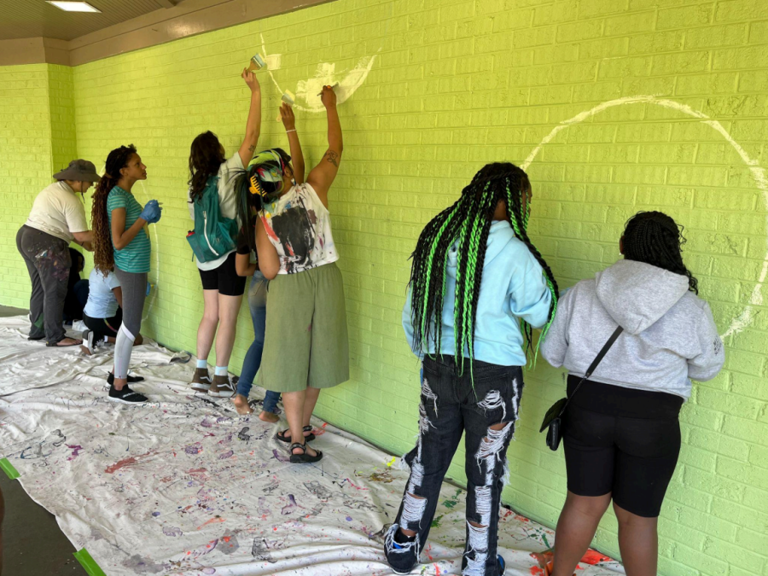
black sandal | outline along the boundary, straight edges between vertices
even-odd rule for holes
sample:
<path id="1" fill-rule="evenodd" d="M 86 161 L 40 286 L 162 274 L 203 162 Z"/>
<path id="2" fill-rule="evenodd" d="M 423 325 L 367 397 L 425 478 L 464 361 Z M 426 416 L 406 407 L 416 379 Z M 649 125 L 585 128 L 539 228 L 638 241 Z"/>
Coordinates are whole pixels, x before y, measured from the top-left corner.
<path id="1" fill-rule="evenodd" d="M 320 450 L 315 450 L 316 454 L 315 456 L 307 455 L 306 444 L 294 443 L 290 445 L 290 463 L 313 463 L 322 459 L 323 454 Z M 303 450 L 303 453 L 294 455 L 293 450 L 298 448 Z"/>
<path id="2" fill-rule="evenodd" d="M 292 443 L 292 437 L 284 435 L 291 429 L 287 429 L 281 432 L 277 432 L 275 437 L 280 441 L 287 443 Z M 310 432 L 310 434 L 305 436 L 304 437 L 305 442 L 313 441 L 317 438 L 312 432 L 312 426 L 305 426 L 303 429 L 304 432 Z"/>

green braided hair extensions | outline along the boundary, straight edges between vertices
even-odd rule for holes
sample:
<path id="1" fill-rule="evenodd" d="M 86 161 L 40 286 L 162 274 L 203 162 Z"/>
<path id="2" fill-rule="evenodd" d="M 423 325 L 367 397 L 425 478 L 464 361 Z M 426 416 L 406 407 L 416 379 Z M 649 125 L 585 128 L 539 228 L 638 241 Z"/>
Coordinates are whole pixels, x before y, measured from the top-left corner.
<path id="1" fill-rule="evenodd" d="M 461 374 L 464 369 L 464 354 L 458 351 L 466 351 L 470 360 L 470 372 L 474 355 L 474 330 L 487 242 L 495 210 L 500 200 L 506 204 L 507 216 L 518 239 L 524 243 L 542 267 L 552 299 L 547 323 L 542 332 L 541 341 L 553 321 L 559 295 L 558 286 L 551 269 L 528 237 L 527 230 L 530 213 L 530 184 L 526 172 L 511 163 L 491 163 L 482 168 L 462 191 L 460 198 L 451 206 L 440 213 L 424 227 L 413 253 L 410 285 L 412 293 L 412 323 L 414 330 L 414 351 L 418 352 L 433 343 L 436 354 L 440 354 L 441 322 L 449 252 L 454 243 L 458 246 L 454 311 L 454 332 L 457 367 Z M 525 341 L 526 353 L 535 366 L 539 345 L 534 348 L 532 327 L 521 320 L 521 329 Z"/>
<path id="2" fill-rule="evenodd" d="M 542 257 L 527 235 L 527 227 L 530 214 L 530 204 L 527 191 L 521 193 L 520 191 L 514 192 L 512 187 L 507 186 L 506 190 L 507 206 L 507 214 L 517 238 L 524 242 L 534 256 L 541 265 L 545 273 L 545 280 L 552 295 L 552 300 L 547 323 L 542 329 L 540 337 L 534 351 L 533 344 L 533 329 L 528 323 L 521 319 L 521 329 L 525 342 L 527 354 L 533 351 L 532 365 L 535 367 L 540 344 L 544 339 L 555 317 L 559 295 L 559 290 L 554 276 Z M 518 210 L 510 209 L 516 202 L 525 204 Z"/>

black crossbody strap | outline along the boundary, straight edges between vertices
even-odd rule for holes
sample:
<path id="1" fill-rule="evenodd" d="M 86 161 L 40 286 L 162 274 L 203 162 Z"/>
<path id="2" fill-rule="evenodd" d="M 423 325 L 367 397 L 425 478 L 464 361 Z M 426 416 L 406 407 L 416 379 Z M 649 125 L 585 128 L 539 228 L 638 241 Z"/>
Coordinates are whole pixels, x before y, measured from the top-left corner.
<path id="1" fill-rule="evenodd" d="M 618 326 L 593 361 L 587 370 L 585 375 L 578 384 L 571 395 L 567 397 L 566 402 L 560 414 L 562 414 L 573 396 L 577 393 L 579 389 L 586 380 L 590 378 L 590 377 L 623 331 L 622 327 Z"/>

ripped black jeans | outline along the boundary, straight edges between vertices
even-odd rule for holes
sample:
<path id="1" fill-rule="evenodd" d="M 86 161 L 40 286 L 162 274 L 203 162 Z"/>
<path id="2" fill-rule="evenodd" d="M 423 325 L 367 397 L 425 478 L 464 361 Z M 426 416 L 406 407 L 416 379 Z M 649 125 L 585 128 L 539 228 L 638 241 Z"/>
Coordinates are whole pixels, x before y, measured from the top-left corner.
<path id="1" fill-rule="evenodd" d="M 467 487 L 466 542 L 462 567 L 464 576 L 494 576 L 498 574 L 497 553 L 497 535 L 500 500 L 506 468 L 506 452 L 513 434 L 523 388 L 522 369 L 518 366 L 505 367 L 477 361 L 472 362 L 474 388 L 470 374 L 469 360 L 465 358 L 464 373 L 458 377 L 453 355 L 424 359 L 419 422 L 420 433 L 417 446 L 404 457 L 412 470 L 397 518 L 386 538 L 385 552 L 389 563 L 396 571 L 407 573 L 418 561 L 418 554 L 425 546 L 438 502 L 441 485 L 464 431 L 465 439 Z M 397 528 L 416 531 L 416 540 L 411 544 L 394 546 L 393 539 Z M 491 425 L 509 423 L 500 430 L 492 430 Z"/>

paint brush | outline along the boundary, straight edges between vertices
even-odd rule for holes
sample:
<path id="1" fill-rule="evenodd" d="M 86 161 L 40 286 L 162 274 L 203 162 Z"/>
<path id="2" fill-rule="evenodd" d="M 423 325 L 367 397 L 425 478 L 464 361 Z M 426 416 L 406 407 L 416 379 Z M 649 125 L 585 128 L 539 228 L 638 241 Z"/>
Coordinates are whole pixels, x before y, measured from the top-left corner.
<path id="1" fill-rule="evenodd" d="M 248 70 L 258 70 L 266 66 L 265 62 L 261 55 L 255 54 L 251 59 Z"/>
<path id="2" fill-rule="evenodd" d="M 333 89 L 334 91 L 337 86 L 338 88 L 339 83 L 337 82 L 331 86 L 332 91 Z M 319 94 L 318 92 L 318 97 L 321 97 L 322 95 L 322 90 Z"/>
<path id="3" fill-rule="evenodd" d="M 282 96 L 281 101 L 287 104 L 291 107 L 293 107 L 295 100 L 295 96 L 290 90 L 286 90 Z M 278 112 L 277 121 L 281 121 L 282 118 L 280 112 Z"/>
<path id="4" fill-rule="evenodd" d="M 286 90 L 282 96 L 281 100 L 290 106 L 293 107 L 293 106 L 295 102 L 295 96 L 291 91 L 287 90 Z"/>

